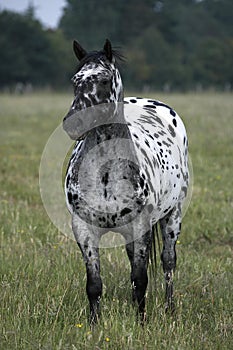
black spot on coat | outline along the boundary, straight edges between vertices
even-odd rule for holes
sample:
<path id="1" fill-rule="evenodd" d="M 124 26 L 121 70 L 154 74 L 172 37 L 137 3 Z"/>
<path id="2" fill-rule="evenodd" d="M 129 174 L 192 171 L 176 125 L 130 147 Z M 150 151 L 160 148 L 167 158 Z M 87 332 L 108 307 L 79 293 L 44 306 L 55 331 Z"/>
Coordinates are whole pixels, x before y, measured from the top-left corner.
<path id="1" fill-rule="evenodd" d="M 132 210 L 128 208 L 124 208 L 120 213 L 121 218 L 122 217 L 131 212 Z"/>

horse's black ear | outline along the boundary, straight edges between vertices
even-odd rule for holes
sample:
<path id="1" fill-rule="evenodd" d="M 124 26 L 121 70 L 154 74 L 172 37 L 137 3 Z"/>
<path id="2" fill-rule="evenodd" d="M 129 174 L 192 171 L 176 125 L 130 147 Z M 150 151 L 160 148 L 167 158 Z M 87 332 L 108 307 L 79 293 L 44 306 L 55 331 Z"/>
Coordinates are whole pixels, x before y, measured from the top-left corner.
<path id="1" fill-rule="evenodd" d="M 104 47 L 104 51 L 106 55 L 106 56 L 111 63 L 112 60 L 112 55 L 113 57 L 112 53 L 112 49 L 111 42 L 107 39 L 106 39 Z"/>
<path id="2" fill-rule="evenodd" d="M 87 53 L 75 39 L 73 42 L 73 49 L 75 54 L 78 59 L 78 60 L 82 60 L 87 54 Z"/>

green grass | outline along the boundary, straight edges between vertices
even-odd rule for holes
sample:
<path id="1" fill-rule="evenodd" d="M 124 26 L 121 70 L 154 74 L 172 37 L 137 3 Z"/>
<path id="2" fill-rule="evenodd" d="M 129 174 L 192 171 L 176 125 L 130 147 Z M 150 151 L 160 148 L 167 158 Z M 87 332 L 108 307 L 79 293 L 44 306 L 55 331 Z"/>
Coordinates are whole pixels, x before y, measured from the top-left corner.
<path id="1" fill-rule="evenodd" d="M 147 299 L 147 309 L 148 321 L 144 328 L 138 325 L 130 301 L 129 264 L 123 247 L 101 250 L 102 275 L 104 286 L 101 321 L 94 331 L 90 332 L 87 321 L 88 305 L 85 290 L 85 270 L 80 253 L 74 241 L 63 236 L 50 222 L 41 203 L 38 182 L 38 172 L 41 154 L 49 136 L 62 119 L 69 107 L 72 95 L 43 94 L 23 96 L 0 95 L 0 157 L 1 161 L 0 174 L 1 195 L 0 216 L 0 270 L 1 274 L 0 299 L 0 349 L 8 350 L 17 349 L 72 349 L 130 349 L 134 350 L 165 349 L 189 350 L 194 349 L 231 349 L 233 342 L 232 326 L 233 304 L 233 275 L 232 270 L 233 230 L 232 218 L 233 204 L 233 183 L 232 168 L 233 138 L 232 134 L 233 124 L 233 95 L 209 93 L 178 95 L 150 95 L 173 106 L 184 119 L 188 133 L 194 173 L 194 186 L 192 202 L 184 219 L 180 243 L 177 247 L 178 265 L 175 276 L 176 314 L 172 317 L 164 314 L 164 286 L 161 268 L 158 273 L 156 285 L 150 280 Z"/>

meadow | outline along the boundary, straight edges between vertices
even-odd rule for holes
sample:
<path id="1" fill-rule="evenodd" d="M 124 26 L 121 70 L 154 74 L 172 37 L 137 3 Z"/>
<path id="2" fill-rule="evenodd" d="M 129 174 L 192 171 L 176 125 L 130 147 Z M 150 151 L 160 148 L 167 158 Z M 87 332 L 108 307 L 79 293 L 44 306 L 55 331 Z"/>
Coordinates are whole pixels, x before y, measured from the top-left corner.
<path id="1" fill-rule="evenodd" d="M 42 93 L 18 96 L 0 95 L 0 214 L 0 349 L 8 350 L 21 349 L 55 350 L 110 349 L 138 350 L 167 349 L 177 350 L 204 349 L 232 349 L 233 339 L 233 219 L 233 162 L 233 95 L 207 92 L 193 94 L 151 94 L 151 96 L 171 105 L 184 120 L 189 137 L 189 149 L 193 164 L 194 180 L 192 201 L 183 220 L 182 232 L 177 249 L 178 264 L 175 279 L 176 312 L 173 316 L 164 314 L 164 287 L 162 270 L 159 265 L 156 281 L 150 280 L 147 296 L 147 322 L 144 328 L 138 325 L 132 305 L 129 276 L 130 270 L 124 247 L 101 249 L 101 268 L 104 287 L 102 302 L 102 317 L 95 330 L 90 330 L 87 320 L 88 306 L 85 289 L 85 267 L 79 250 L 75 242 L 58 231 L 50 221 L 41 202 L 38 180 L 38 174 L 41 155 L 48 138 L 64 117 L 72 99 L 72 94 Z"/>

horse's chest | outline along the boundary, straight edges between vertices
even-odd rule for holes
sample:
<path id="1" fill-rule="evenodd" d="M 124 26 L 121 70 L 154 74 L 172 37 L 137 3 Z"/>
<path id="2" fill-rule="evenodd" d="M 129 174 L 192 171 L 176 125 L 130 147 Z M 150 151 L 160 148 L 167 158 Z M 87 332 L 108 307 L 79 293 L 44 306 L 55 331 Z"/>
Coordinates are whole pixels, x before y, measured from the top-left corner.
<path id="1" fill-rule="evenodd" d="M 147 199 L 148 194 L 144 190 L 144 186 L 140 186 L 140 170 L 138 165 L 131 160 L 126 158 L 122 155 L 110 152 L 108 147 L 101 150 L 101 158 L 98 154 L 98 148 L 83 156 L 82 152 L 76 154 L 68 169 L 66 179 L 66 192 L 67 202 L 69 209 L 72 213 L 76 213 L 81 216 L 84 220 L 89 221 L 101 227 L 113 227 L 123 225 L 126 218 L 136 211 L 140 212 Z"/>

